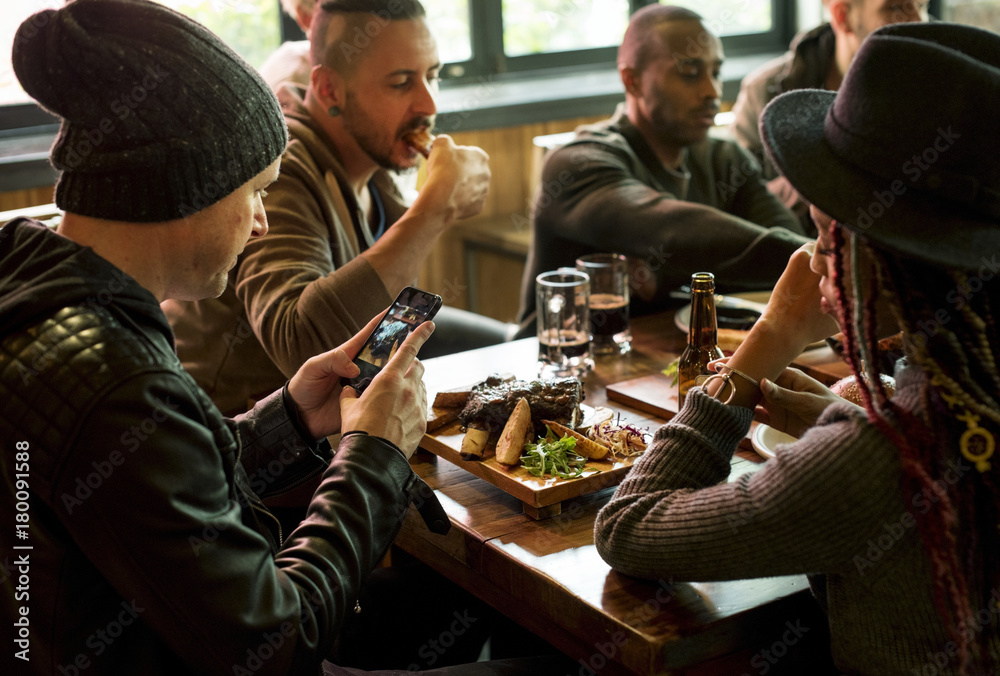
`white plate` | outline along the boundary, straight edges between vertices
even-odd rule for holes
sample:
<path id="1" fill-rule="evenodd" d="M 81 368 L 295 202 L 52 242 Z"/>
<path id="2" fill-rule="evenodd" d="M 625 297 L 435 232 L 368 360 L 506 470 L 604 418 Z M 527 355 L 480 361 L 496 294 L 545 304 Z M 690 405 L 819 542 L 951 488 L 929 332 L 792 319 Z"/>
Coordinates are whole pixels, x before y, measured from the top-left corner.
<path id="1" fill-rule="evenodd" d="M 758 424 L 751 435 L 751 443 L 756 452 L 763 457 L 769 459 L 774 457 L 777 445 L 795 442 L 797 438 L 777 430 L 765 424 Z"/>
<path id="2" fill-rule="evenodd" d="M 682 331 L 686 333 L 689 331 L 690 320 L 691 304 L 687 304 L 677 310 L 674 317 L 675 325 Z M 770 291 L 763 291 L 759 292 L 751 292 L 731 294 L 732 297 L 760 303 L 766 304 L 770 296 Z"/>

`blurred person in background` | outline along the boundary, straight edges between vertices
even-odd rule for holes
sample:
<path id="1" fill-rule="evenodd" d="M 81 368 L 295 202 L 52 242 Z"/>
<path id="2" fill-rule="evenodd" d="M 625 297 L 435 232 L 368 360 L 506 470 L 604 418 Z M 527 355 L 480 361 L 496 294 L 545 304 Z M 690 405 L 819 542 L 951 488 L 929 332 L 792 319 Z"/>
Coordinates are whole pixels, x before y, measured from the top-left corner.
<path id="1" fill-rule="evenodd" d="M 862 42 L 873 31 L 882 26 L 904 22 L 927 21 L 927 0 L 823 0 L 830 21 L 796 36 L 785 54 L 764 64 L 744 77 L 733 110 L 734 118 L 731 130 L 737 142 L 760 162 L 770 190 L 799 217 L 810 234 L 816 231 L 808 217 L 808 205 L 780 174 L 765 154 L 758 127 L 760 115 L 767 103 L 781 93 L 798 89 L 823 89 L 836 92 Z"/>
<path id="2" fill-rule="evenodd" d="M 289 82 L 303 86 L 308 85 L 312 66 L 309 39 L 285 41 L 267 58 L 260 68 L 260 73 L 269 86 L 276 91 L 285 83 Z M 283 10 L 294 19 L 304 34 L 308 36 L 317 0 L 281 0 Z"/>
<path id="3" fill-rule="evenodd" d="M 528 335 L 534 331 L 535 278 L 540 272 L 573 265 L 576 258 L 587 253 L 612 252 L 628 255 L 631 264 L 632 314 L 661 310 L 675 303 L 669 293 L 690 282 L 693 271 L 713 270 L 719 292 L 771 289 L 791 253 L 806 240 L 797 221 L 764 186 L 757 163 L 735 143 L 708 136 L 721 102 L 722 42 L 706 28 L 699 15 L 687 9 L 656 4 L 637 11 L 631 19 L 618 54 L 618 68 L 625 91 L 625 101 L 608 121 L 577 128 L 574 140 L 547 155 L 533 209 L 533 239 L 522 283 L 521 332 Z"/>

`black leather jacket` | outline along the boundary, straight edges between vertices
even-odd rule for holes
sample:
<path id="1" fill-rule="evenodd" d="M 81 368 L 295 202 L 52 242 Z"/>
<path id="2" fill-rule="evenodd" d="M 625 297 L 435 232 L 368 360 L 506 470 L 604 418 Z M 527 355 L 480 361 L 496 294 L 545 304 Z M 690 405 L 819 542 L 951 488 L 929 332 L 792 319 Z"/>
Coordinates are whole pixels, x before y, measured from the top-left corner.
<path id="1" fill-rule="evenodd" d="M 187 674 L 191 673 L 316 674 L 344 616 L 353 610 L 359 587 L 393 541 L 415 491 L 424 487 L 397 448 L 365 435 L 348 435 L 330 462 L 304 522 L 279 543 L 265 524 L 271 520 L 260 498 L 288 489 L 327 466 L 316 457 L 323 447 L 303 438 L 286 408 L 287 394 L 279 391 L 236 420 L 224 419 L 175 358 L 170 329 L 153 296 L 97 255 L 28 221 L 15 221 L 0 230 L 0 468 L 4 490 L 0 498 L 4 567 L 1 621 L 26 640 L 14 647 L 17 673 Z M 16 537 L 19 522 L 26 537 Z"/>

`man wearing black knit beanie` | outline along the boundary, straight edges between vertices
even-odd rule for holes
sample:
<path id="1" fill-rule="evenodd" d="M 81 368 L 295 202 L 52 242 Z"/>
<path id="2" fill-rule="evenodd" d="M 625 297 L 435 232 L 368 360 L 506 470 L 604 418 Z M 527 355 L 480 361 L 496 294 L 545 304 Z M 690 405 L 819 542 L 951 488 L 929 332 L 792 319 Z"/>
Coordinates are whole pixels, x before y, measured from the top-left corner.
<path id="1" fill-rule="evenodd" d="M 58 10 L 46 10 L 24 21 L 14 43 L 13 66 L 24 89 L 63 122 L 50 157 L 60 173 L 55 203 L 66 212 L 56 232 L 26 218 L 16 219 L 0 229 L 0 440 L 0 516 L 7 525 L 0 539 L 22 578 L 18 591 L 10 581 L 0 596 L 0 619 L 13 628 L 15 673 L 76 674 L 358 674 L 324 662 L 341 622 L 353 611 L 368 573 L 380 562 L 415 494 L 434 529 L 447 529 L 447 518 L 407 462 L 423 434 L 426 398 L 416 353 L 434 328 L 429 323 L 412 334 L 385 367 L 394 376 L 375 380 L 362 397 L 339 386 L 339 377 L 358 374 L 350 360 L 375 321 L 340 347 L 309 360 L 284 386 L 237 419 L 225 419 L 182 368 L 173 351 L 173 336 L 158 303 L 168 298 L 197 299 L 218 295 L 246 242 L 268 231 L 261 196 L 276 178 L 287 135 L 278 103 L 260 77 L 214 35 L 188 18 L 147 0 L 75 0 Z M 311 476 L 322 475 L 306 521 L 291 532 L 271 532 L 269 513 L 249 480 L 280 453 L 283 471 L 266 489 L 278 492 Z M 477 667 L 467 673 L 534 673 L 509 664 Z M 325 436 L 344 430 L 333 461 Z"/>

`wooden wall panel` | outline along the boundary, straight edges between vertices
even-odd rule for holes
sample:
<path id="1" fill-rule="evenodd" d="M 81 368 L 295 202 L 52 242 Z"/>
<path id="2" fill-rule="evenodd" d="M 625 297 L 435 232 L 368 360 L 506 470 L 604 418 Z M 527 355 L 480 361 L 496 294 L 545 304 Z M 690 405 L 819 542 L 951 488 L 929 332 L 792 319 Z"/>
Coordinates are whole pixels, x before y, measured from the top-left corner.
<path id="1" fill-rule="evenodd" d="M 44 187 L 36 188 L 0 193 L 0 211 L 6 211 L 19 209 L 32 206 L 47 204 L 52 202 L 54 198 L 54 186 L 46 186 Z"/>

